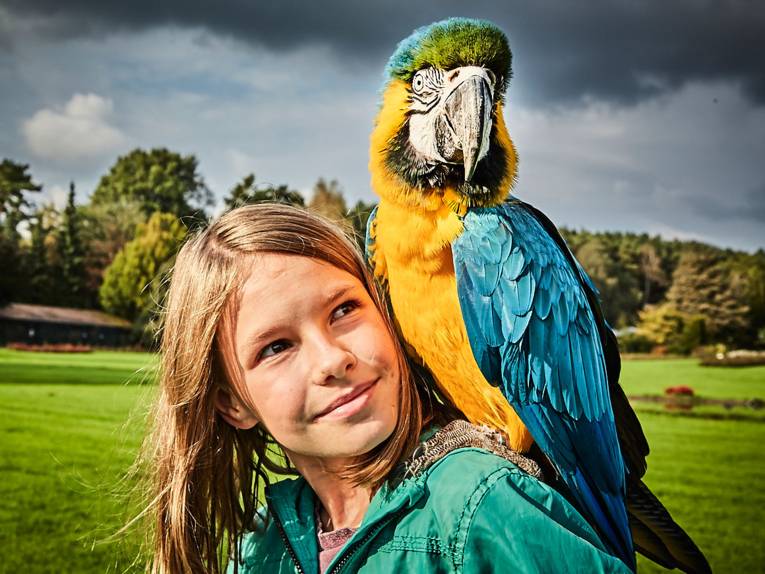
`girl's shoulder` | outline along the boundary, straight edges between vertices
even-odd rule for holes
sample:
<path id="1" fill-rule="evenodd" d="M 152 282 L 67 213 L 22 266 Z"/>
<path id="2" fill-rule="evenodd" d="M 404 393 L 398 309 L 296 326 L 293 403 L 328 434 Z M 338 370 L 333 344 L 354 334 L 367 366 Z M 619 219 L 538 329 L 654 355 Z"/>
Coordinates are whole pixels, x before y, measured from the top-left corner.
<path id="1" fill-rule="evenodd" d="M 510 449 L 503 435 L 496 431 L 487 427 L 473 425 L 463 420 L 454 420 L 444 427 L 425 434 L 427 440 L 423 440 L 411 456 L 404 464 L 405 476 L 415 476 L 423 474 L 432 474 L 437 467 L 454 469 L 463 465 L 469 472 L 483 471 L 493 468 L 505 468 L 514 473 L 541 479 L 542 471 L 535 461 Z"/>
<path id="2" fill-rule="evenodd" d="M 477 491 L 484 490 L 501 478 L 513 486 L 518 493 L 547 488 L 542 481 L 542 471 L 536 462 L 509 448 L 502 434 L 486 427 L 479 427 L 462 420 L 456 420 L 437 430 L 422 442 L 402 468 L 402 477 L 425 483 L 430 496 L 436 499 L 445 498 L 453 507 L 457 501 L 477 496 Z"/>
<path id="3" fill-rule="evenodd" d="M 503 571 L 490 561 L 495 558 L 522 571 L 541 572 L 564 570 L 590 572 L 628 572 L 626 566 L 608 553 L 598 535 L 576 509 L 558 492 L 543 481 L 542 473 L 537 463 L 509 449 L 499 433 L 461 421 L 454 421 L 423 443 L 407 465 L 409 471 L 418 472 L 428 499 L 420 507 L 427 510 L 428 521 L 443 528 L 445 540 L 455 553 L 454 558 L 464 572 L 488 572 Z M 544 553 L 533 553 L 532 548 L 540 549 L 540 541 L 544 541 Z"/>

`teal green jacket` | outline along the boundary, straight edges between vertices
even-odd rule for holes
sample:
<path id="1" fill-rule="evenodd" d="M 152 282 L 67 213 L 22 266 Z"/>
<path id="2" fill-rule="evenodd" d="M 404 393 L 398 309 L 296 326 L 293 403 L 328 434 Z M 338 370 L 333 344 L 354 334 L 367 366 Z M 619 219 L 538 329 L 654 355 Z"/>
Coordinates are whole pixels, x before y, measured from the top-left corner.
<path id="1" fill-rule="evenodd" d="M 506 459 L 481 448 L 468 447 L 452 450 L 422 471 L 393 485 L 386 483 L 374 496 L 359 528 L 329 566 L 328 573 L 458 573 L 471 574 L 499 572 L 528 573 L 573 572 L 591 573 L 631 572 L 620 560 L 608 554 L 595 532 L 562 496 Z M 293 573 L 318 574 L 318 545 L 314 519 L 315 495 L 305 479 L 299 478 L 273 484 L 266 493 L 271 519 L 262 531 L 247 533 L 242 540 L 238 572 L 245 574 L 264 573 Z M 234 573 L 234 560 L 230 560 L 228 572 Z"/>

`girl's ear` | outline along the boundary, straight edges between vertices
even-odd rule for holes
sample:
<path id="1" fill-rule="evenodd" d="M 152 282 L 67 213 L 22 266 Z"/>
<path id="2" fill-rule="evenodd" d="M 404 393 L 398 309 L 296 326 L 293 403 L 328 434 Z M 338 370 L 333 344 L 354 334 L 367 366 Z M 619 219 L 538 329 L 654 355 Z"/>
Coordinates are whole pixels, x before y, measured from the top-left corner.
<path id="1" fill-rule="evenodd" d="M 227 423 L 236 428 L 243 429 L 251 429 L 259 422 L 255 414 L 239 401 L 227 390 L 219 388 L 215 391 L 214 404 L 216 409 Z"/>

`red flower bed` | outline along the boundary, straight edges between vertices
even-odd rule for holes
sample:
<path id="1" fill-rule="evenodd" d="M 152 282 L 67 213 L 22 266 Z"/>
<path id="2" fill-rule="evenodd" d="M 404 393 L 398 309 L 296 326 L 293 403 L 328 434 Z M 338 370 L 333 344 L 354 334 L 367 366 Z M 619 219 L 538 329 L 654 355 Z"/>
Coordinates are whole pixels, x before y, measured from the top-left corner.
<path id="1" fill-rule="evenodd" d="M 691 397 L 694 396 L 694 390 L 690 387 L 686 385 L 679 385 L 677 386 L 667 387 L 664 391 L 665 395 L 670 396 L 687 396 Z"/>
<path id="2" fill-rule="evenodd" d="M 8 343 L 5 348 L 22 351 L 43 352 L 76 353 L 84 353 L 91 352 L 93 348 L 88 345 L 82 345 L 66 343 L 62 344 L 45 344 L 35 345 L 24 343 Z"/>

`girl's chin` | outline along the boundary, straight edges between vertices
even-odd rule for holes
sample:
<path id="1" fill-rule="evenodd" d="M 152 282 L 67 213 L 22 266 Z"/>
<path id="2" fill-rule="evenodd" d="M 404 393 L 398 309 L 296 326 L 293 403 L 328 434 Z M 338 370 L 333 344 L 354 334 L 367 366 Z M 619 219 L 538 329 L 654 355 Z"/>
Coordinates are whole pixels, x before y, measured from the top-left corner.
<path id="1" fill-rule="evenodd" d="M 328 421 L 322 427 L 321 431 L 316 434 L 311 442 L 313 447 L 296 450 L 295 452 L 302 452 L 303 457 L 314 457 L 326 459 L 344 459 L 356 457 L 367 453 L 381 444 L 392 435 L 395 425 L 395 421 L 391 424 L 381 421 L 369 421 L 363 424 L 348 425 L 339 421 L 333 425 Z"/>

